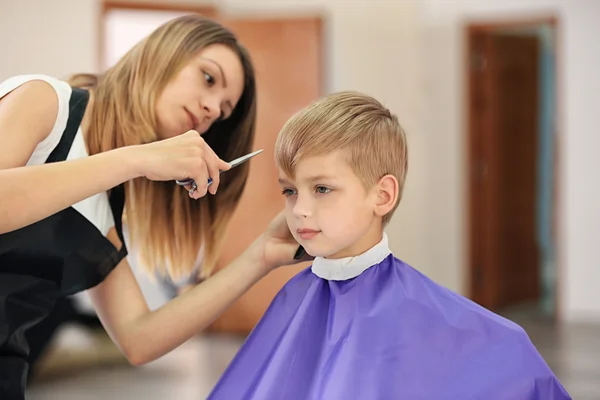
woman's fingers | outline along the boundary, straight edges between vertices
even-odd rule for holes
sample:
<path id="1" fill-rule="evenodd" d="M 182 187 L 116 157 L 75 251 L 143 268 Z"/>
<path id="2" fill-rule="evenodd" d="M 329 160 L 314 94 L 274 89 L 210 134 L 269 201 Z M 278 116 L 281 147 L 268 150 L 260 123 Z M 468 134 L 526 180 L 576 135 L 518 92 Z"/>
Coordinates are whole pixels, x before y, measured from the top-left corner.
<path id="1" fill-rule="evenodd" d="M 196 186 L 191 184 L 187 184 L 182 187 L 188 192 L 189 197 L 194 198 L 194 193 L 196 189 Z"/>
<path id="2" fill-rule="evenodd" d="M 220 181 L 220 171 L 218 165 L 218 159 L 215 155 L 215 157 L 207 162 L 208 173 L 212 181 L 208 189 L 211 194 L 216 194 Z"/>
<path id="3" fill-rule="evenodd" d="M 147 153 L 142 159 L 150 162 L 144 165 L 144 176 L 152 180 L 187 179 L 195 181 L 195 185 L 191 184 L 183 185 L 190 197 L 197 199 L 204 196 L 209 192 L 214 195 L 218 191 L 220 184 L 220 172 L 229 170 L 232 165 L 220 159 L 199 134 L 195 131 L 189 131 L 182 135 L 143 146 Z"/>
<path id="4" fill-rule="evenodd" d="M 228 171 L 231 167 L 231 166 L 228 162 L 224 161 L 223 160 L 218 158 L 218 167 L 220 171 Z"/>

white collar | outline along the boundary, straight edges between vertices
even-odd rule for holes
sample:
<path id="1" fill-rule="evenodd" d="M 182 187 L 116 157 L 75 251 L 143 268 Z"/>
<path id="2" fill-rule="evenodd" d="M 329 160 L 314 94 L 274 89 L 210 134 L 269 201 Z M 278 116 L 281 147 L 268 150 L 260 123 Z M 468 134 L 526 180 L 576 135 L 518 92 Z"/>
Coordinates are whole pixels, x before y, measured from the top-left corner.
<path id="1" fill-rule="evenodd" d="M 330 280 L 348 280 L 356 277 L 369 268 L 382 262 L 391 252 L 388 246 L 388 240 L 387 236 L 384 232 L 382 240 L 377 244 L 365 252 L 356 256 L 337 259 L 329 259 L 320 257 L 316 257 L 313 262 L 311 269 L 314 274 L 323 279 Z"/>

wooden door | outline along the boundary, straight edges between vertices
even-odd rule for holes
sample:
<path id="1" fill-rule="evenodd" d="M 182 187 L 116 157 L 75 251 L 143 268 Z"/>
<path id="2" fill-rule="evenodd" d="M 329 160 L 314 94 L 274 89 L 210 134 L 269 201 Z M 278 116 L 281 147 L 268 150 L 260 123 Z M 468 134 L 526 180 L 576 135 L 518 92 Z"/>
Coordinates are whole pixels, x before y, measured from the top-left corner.
<path id="1" fill-rule="evenodd" d="M 472 299 L 491 310 L 540 299 L 540 271 L 536 230 L 536 204 L 538 129 L 538 85 L 539 43 L 537 37 L 513 36 L 480 32 L 473 34 L 470 41 L 470 162 L 470 220 L 472 276 Z"/>
<path id="2" fill-rule="evenodd" d="M 316 18 L 272 19 L 229 19 L 223 17 L 219 21 L 232 30 L 249 51 L 256 69 L 258 109 L 255 149 L 264 149 L 263 153 L 252 160 L 248 182 L 240 204 L 228 228 L 227 242 L 217 267 L 222 267 L 238 256 L 257 236 L 261 234 L 275 215 L 284 208 L 284 200 L 277 182 L 277 172 L 274 161 L 274 144 L 279 131 L 290 116 L 322 95 L 322 53 L 321 20 Z M 290 278 L 308 265 L 304 263 L 293 267 L 283 267 L 273 272 L 259 282 L 211 326 L 212 331 L 246 334 L 255 326 L 277 292 Z"/>

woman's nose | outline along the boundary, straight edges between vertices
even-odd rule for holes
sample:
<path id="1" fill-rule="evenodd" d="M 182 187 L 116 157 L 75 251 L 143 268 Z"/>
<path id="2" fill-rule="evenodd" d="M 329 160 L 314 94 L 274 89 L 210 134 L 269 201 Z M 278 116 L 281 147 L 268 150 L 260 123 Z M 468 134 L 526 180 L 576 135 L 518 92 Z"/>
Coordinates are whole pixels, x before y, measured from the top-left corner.
<path id="1" fill-rule="evenodd" d="M 209 118 L 211 122 L 216 120 L 216 119 L 220 117 L 221 113 L 221 109 L 220 104 L 218 100 L 213 98 L 208 98 L 203 101 L 202 106 L 206 114 L 207 118 Z"/>

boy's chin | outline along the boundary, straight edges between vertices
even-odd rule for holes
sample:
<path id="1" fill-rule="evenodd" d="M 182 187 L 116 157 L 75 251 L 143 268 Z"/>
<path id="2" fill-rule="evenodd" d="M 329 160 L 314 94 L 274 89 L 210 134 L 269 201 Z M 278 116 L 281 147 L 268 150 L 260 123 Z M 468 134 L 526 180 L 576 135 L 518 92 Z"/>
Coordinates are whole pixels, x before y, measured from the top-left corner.
<path id="1" fill-rule="evenodd" d="M 318 246 L 312 246 L 309 244 L 303 244 L 303 247 L 305 251 L 309 256 L 313 257 L 317 257 L 326 258 L 332 254 L 334 254 L 331 252 L 321 248 L 318 248 Z"/>
<path id="2" fill-rule="evenodd" d="M 317 246 L 303 245 L 305 252 L 309 255 L 313 257 L 327 258 L 331 258 L 336 255 L 340 251 L 337 249 L 328 249 L 320 248 Z"/>

